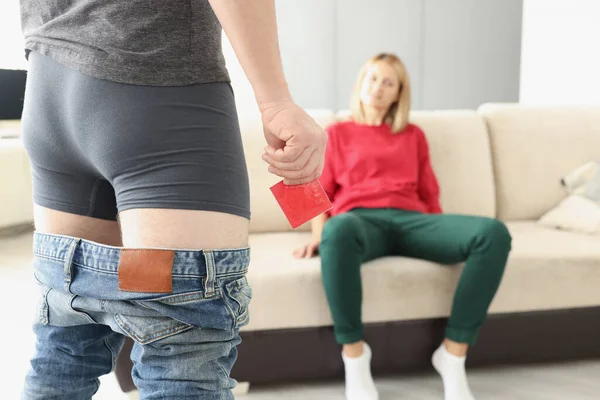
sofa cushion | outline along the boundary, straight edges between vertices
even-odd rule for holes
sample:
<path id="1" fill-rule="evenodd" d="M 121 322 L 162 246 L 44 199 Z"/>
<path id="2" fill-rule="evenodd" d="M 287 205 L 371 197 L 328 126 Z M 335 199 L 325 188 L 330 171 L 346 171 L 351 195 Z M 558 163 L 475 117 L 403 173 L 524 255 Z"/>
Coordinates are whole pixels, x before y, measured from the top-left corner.
<path id="1" fill-rule="evenodd" d="M 539 218 L 566 197 L 566 192 L 560 182 L 561 178 L 580 165 L 593 160 L 600 160 L 600 107 L 580 108 L 540 108 L 511 104 L 486 104 L 478 110 L 487 122 L 493 156 L 497 198 L 498 218 L 505 220 L 526 220 Z"/>
<path id="2" fill-rule="evenodd" d="M 501 287 L 490 308 L 491 313 L 517 312 L 600 305 L 600 247 L 597 239 L 589 236 L 543 228 L 533 221 L 508 223 L 513 239 L 513 248 Z M 319 258 L 296 260 L 290 253 L 295 247 L 307 242 L 311 236 L 305 232 L 251 234 L 252 259 L 248 276 L 254 292 L 250 308 L 251 316 L 250 323 L 244 330 L 259 330 L 327 326 L 332 323 L 321 283 Z M 462 266 L 445 266 L 425 261 L 399 257 L 386 257 L 365 264 L 362 270 L 363 282 L 363 318 L 366 323 L 441 317 L 449 316 L 453 294 Z"/>

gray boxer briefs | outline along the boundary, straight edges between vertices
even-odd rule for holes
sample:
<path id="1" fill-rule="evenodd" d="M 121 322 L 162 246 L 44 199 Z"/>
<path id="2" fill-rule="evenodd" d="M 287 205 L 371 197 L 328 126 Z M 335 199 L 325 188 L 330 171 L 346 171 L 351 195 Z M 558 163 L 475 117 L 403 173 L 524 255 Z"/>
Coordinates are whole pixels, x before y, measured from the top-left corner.
<path id="1" fill-rule="evenodd" d="M 248 173 L 242 145 L 233 92 L 228 82 L 205 83 L 186 86 L 143 86 L 119 83 L 95 78 L 63 66 L 47 56 L 31 52 L 23 115 L 23 141 L 32 166 L 34 202 L 41 206 L 66 212 L 109 220 L 116 220 L 118 212 L 135 208 L 160 208 L 217 211 L 250 218 Z"/>

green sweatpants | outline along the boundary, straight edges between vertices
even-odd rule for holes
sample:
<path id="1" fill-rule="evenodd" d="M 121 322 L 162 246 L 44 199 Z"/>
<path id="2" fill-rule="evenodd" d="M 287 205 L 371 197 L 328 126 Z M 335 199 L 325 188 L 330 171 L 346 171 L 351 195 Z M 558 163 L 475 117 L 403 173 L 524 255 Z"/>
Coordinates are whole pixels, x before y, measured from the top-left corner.
<path id="1" fill-rule="evenodd" d="M 441 214 L 426 214 L 395 209 L 356 209 L 349 212 L 335 216 L 326 222 L 319 250 L 321 257 L 323 283 L 334 322 L 335 337 L 339 344 L 353 343 L 363 339 L 361 314 L 362 292 L 360 269 L 362 263 L 384 256 L 395 255 L 428 260 L 444 264 L 466 263 L 455 293 L 451 313 L 446 330 L 446 337 L 456 342 L 473 344 L 486 317 L 488 308 L 500 283 L 511 246 L 511 237 L 505 225 L 496 219 L 472 216 Z"/>

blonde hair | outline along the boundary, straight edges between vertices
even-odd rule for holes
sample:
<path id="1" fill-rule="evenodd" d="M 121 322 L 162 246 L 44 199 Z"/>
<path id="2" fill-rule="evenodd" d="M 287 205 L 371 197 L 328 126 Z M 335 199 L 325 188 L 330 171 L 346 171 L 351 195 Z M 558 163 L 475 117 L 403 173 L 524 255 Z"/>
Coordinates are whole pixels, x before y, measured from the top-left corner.
<path id="1" fill-rule="evenodd" d="M 396 55 L 388 53 L 380 53 L 367 61 L 360 70 L 355 83 L 351 99 L 351 113 L 354 121 L 360 123 L 365 123 L 365 118 L 363 106 L 360 96 L 362 82 L 369 67 L 379 61 L 384 61 L 396 71 L 399 82 L 399 88 L 397 100 L 391 105 L 383 121 L 391 125 L 393 134 L 403 131 L 406 127 L 408 123 L 410 107 L 410 83 L 408 73 L 402 61 Z"/>

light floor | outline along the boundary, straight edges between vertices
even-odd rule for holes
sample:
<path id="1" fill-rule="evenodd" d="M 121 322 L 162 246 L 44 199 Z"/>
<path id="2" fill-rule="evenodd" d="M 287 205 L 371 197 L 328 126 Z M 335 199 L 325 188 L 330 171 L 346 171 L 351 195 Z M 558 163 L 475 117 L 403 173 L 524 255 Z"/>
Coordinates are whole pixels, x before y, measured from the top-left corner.
<path id="1" fill-rule="evenodd" d="M 37 296 L 36 289 L 31 276 L 31 233 L 0 239 L 0 302 L 2 321 L 0 340 L 4 348 L 0 365 L 1 399 L 18 399 L 33 345 L 33 335 L 30 328 Z M 477 369 L 469 372 L 471 386 L 478 400 L 600 400 L 600 361 L 590 361 L 536 366 Z M 263 387 L 251 386 L 249 394 L 235 396 L 241 400 L 302 400 L 306 399 L 329 400 L 343 400 L 343 381 L 313 383 Z M 443 400 L 443 395 L 441 382 L 435 374 L 408 375 L 377 379 L 381 400 Z M 129 397 L 121 392 L 112 374 L 101 378 L 102 385 L 94 400 L 125 400 Z"/>

